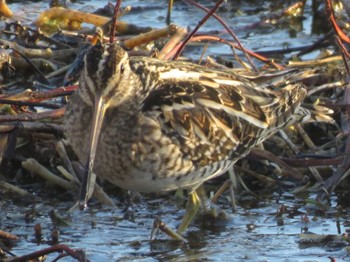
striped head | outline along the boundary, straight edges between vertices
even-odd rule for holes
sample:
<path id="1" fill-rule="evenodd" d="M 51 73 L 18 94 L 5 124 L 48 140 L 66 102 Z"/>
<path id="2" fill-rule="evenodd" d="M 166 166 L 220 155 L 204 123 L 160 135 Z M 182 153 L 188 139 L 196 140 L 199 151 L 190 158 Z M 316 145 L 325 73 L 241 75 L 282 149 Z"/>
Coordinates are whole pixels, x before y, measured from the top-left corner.
<path id="1" fill-rule="evenodd" d="M 96 97 L 100 97 L 107 106 L 116 106 L 122 102 L 125 97 L 129 94 L 128 90 L 133 87 L 130 84 L 132 75 L 129 63 L 128 54 L 123 48 L 116 44 L 112 43 L 113 44 L 99 45 L 92 46 L 87 52 L 84 58 L 84 67 L 80 79 L 80 86 L 79 90 L 81 98 L 89 105 L 93 105 Z"/>
<path id="2" fill-rule="evenodd" d="M 77 96 L 81 98 L 87 105 L 91 107 L 93 113 L 91 122 L 90 137 L 89 141 L 87 161 L 85 165 L 85 174 L 82 183 L 80 197 L 80 206 L 85 207 L 87 201 L 91 195 L 93 190 L 93 169 L 95 156 L 101 129 L 106 110 L 112 107 L 116 107 L 132 97 L 133 91 L 136 88 L 134 82 L 135 78 L 135 74 L 131 71 L 127 52 L 122 48 L 116 44 L 110 44 L 92 46 L 87 52 L 84 58 L 84 66 L 80 78 Z"/>

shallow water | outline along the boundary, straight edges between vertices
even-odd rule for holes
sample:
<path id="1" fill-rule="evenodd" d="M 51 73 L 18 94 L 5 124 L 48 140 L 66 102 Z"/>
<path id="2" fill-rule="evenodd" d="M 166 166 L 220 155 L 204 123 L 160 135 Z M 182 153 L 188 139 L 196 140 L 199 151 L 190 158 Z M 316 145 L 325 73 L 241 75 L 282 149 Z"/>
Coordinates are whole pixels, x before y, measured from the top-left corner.
<path id="1" fill-rule="evenodd" d="M 22 238 L 11 250 L 15 255 L 23 255 L 49 246 L 43 243 L 39 245 L 35 242 L 34 225 L 40 222 L 44 240 L 50 240 L 51 231 L 55 227 L 49 218 L 48 213 L 52 208 L 70 224 L 58 227 L 60 232 L 59 242 L 73 248 L 80 248 L 85 250 L 90 261 L 103 261 L 107 260 L 124 261 L 156 261 L 160 260 L 183 261 L 195 260 L 224 261 L 329 261 L 329 257 L 337 258 L 337 261 L 346 261 L 347 255 L 344 249 L 345 243 L 330 242 L 320 245 L 315 244 L 307 246 L 298 243 L 301 229 L 307 226 L 312 233 L 338 235 L 332 207 L 325 216 L 315 215 L 314 220 L 307 224 L 301 222 L 301 217 L 306 211 L 304 207 L 296 208 L 296 199 L 281 200 L 279 204 L 273 202 L 260 202 L 256 208 L 246 209 L 239 207 L 236 213 L 232 214 L 228 207 L 229 203 L 225 200 L 221 207 L 229 213 L 229 218 L 204 225 L 203 218 L 199 217 L 195 223 L 190 226 L 185 236 L 189 240 L 189 244 L 183 244 L 170 240 L 164 234 L 158 234 L 156 241 L 149 241 L 152 224 L 155 216 L 159 216 L 170 226 L 174 228 L 179 221 L 184 209 L 177 210 L 170 198 L 148 198 L 143 199 L 132 207 L 135 217 L 134 221 L 123 219 L 124 214 L 122 208 L 110 209 L 99 207 L 90 207 L 89 212 L 83 212 L 77 211 L 69 214 L 65 211 L 74 204 L 71 202 L 62 203 L 62 201 L 39 204 L 29 207 L 20 207 L 9 202 L 2 204 L 3 227 Z M 278 225 L 275 215 L 282 203 L 290 210 L 295 209 L 295 215 L 291 216 L 289 211 L 283 215 L 283 225 Z M 23 212 L 36 210 L 36 214 L 32 221 L 25 221 Z M 345 231 L 343 223 L 349 219 L 348 215 L 339 217 L 341 233 Z M 254 225 L 253 230 L 248 230 L 247 225 Z M 72 259 L 63 259 L 64 262 Z M 57 255 L 49 255 L 53 258 Z M 312 215 L 308 216 L 312 220 Z"/>
<path id="2" fill-rule="evenodd" d="M 305 205 L 302 199 L 298 199 L 287 194 L 283 194 L 278 203 L 273 199 L 252 201 L 252 207 L 243 208 L 244 204 L 240 202 L 236 212 L 232 214 L 229 201 L 223 196 L 219 204 L 230 216 L 227 220 L 203 225 L 208 219 L 198 219 L 188 230 L 185 236 L 189 239 L 189 244 L 180 244 L 161 234 L 157 235 L 157 240 L 150 242 L 149 238 L 154 218 L 160 216 L 170 227 L 175 228 L 184 212 L 184 208 L 177 208 L 172 197 L 143 196 L 140 203 L 131 206 L 136 220 L 123 219 L 125 204 L 121 203 L 116 210 L 93 205 L 88 212 L 76 211 L 72 213 L 66 213 L 75 201 L 62 201 L 62 198 L 47 200 L 42 203 L 27 205 L 16 203 L 9 199 L 1 200 L 1 229 L 8 231 L 21 237 L 20 241 L 16 242 L 10 251 L 19 256 L 50 246 L 44 243 L 39 244 L 34 242 L 34 224 L 41 224 L 44 238 L 48 240 L 54 226 L 47 213 L 53 209 L 61 216 L 69 221 L 69 225 L 60 227 L 59 242 L 73 248 L 82 248 L 90 261 L 330 261 L 330 257 L 343 261 L 349 260 L 343 244 L 330 242 L 323 245 L 299 245 L 299 234 L 306 225 L 312 233 L 338 235 L 337 218 L 340 225 L 340 233 L 344 233 L 347 228 L 346 223 L 349 219 L 349 212 L 337 213 L 337 197 L 332 199 L 332 207 L 324 214 L 316 213 Z M 320 35 L 314 34 L 311 1 L 307 1 L 305 18 L 294 31 L 284 27 L 269 26 L 257 28 L 250 27 L 255 23 L 269 10 L 270 1 L 228 1 L 227 8 L 231 10 L 240 9 L 246 14 L 238 14 L 232 11 L 220 13 L 221 17 L 228 23 L 238 36 L 244 46 L 255 51 L 263 51 L 308 45 L 319 39 Z M 131 0 L 123 1 L 123 5 L 143 7 L 143 11 L 131 12 L 122 19 L 141 26 L 163 27 L 166 14 L 167 1 L 143 1 Z M 193 28 L 205 13 L 178 1 L 174 5 L 172 22 L 185 27 Z M 92 11 L 98 6 L 104 6 L 107 1 L 82 1 L 72 4 L 72 8 Z M 229 57 L 231 52 L 230 48 L 213 44 L 209 50 L 210 54 Z M 223 31 L 221 25 L 212 18 L 201 30 L 205 32 L 214 30 Z M 184 52 L 197 60 L 202 52 L 200 47 L 194 48 L 190 44 Z M 278 225 L 276 213 L 283 203 L 289 211 L 283 215 L 283 225 Z M 25 221 L 25 213 L 35 210 L 36 214 L 31 221 Z M 47 5 L 45 1 L 37 3 L 26 2 L 44 10 Z M 14 10 L 25 10 L 25 4 L 13 4 Z M 306 213 L 311 221 L 306 224 L 300 221 Z M 212 1 L 200 1 L 209 7 Z M 48 256 L 48 262 L 57 256 L 56 254 Z M 251 231 L 246 228 L 249 224 L 255 225 Z M 306 57 L 318 55 L 316 51 Z M 70 257 L 60 261 L 72 261 Z M 223 32 L 219 36 L 228 37 Z"/>

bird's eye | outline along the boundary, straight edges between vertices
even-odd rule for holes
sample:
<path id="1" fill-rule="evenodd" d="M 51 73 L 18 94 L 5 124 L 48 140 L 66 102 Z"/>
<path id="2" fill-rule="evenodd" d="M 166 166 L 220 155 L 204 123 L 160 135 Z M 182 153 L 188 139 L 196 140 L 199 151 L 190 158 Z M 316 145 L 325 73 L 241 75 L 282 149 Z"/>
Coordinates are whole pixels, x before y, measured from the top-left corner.
<path id="1" fill-rule="evenodd" d="M 124 66 L 125 65 L 121 64 L 120 69 L 121 74 L 125 73 L 124 72 Z"/>

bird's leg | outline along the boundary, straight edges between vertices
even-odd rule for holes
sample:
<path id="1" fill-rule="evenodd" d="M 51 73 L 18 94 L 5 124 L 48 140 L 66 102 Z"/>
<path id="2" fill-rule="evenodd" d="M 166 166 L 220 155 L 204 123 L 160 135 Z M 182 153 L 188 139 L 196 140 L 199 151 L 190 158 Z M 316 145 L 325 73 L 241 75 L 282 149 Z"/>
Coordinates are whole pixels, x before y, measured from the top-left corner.
<path id="1" fill-rule="evenodd" d="M 176 232 L 170 228 L 163 222 L 159 218 L 155 219 L 153 227 L 151 234 L 151 240 L 153 240 L 157 232 L 160 230 L 169 236 L 173 239 L 185 242 L 187 242 L 187 240 L 181 236 L 187 229 L 190 224 L 194 219 L 200 206 L 202 206 L 205 214 L 215 218 L 221 217 L 226 219 L 228 216 L 227 214 L 217 207 L 207 198 L 205 190 L 202 185 L 195 190 L 189 193 L 189 198 L 187 204 L 185 213 L 179 226 Z"/>
<path id="2" fill-rule="evenodd" d="M 176 232 L 170 228 L 163 222 L 158 218 L 155 219 L 152 230 L 150 239 L 153 240 L 157 232 L 160 230 L 169 236 L 173 239 L 185 242 L 187 242 L 187 240 L 181 235 L 185 232 L 189 225 L 193 220 L 201 204 L 200 199 L 196 191 L 194 190 L 193 192 L 189 193 L 189 198 L 187 204 L 185 213 L 183 217 L 180 225 L 176 231 Z"/>
<path id="3" fill-rule="evenodd" d="M 212 217 L 217 217 L 217 208 L 215 208 L 213 202 L 207 197 L 207 193 L 203 185 L 200 185 L 196 190 L 196 192 L 198 196 L 199 197 L 203 212 L 206 215 L 208 215 Z"/>
<path id="4" fill-rule="evenodd" d="M 186 211 L 181 223 L 178 228 L 177 231 L 178 234 L 183 234 L 181 233 L 185 232 L 189 225 L 193 220 L 200 206 L 200 199 L 195 189 L 194 191 L 189 194 L 189 197 L 188 202 L 186 207 Z"/>

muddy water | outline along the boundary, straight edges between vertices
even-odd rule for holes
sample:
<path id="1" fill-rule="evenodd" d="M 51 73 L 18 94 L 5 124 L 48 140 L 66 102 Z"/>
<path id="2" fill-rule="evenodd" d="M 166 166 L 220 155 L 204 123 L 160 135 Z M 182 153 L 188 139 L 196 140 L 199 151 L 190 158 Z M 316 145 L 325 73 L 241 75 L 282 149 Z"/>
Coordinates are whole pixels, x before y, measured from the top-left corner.
<path id="1" fill-rule="evenodd" d="M 291 198 L 287 200 L 282 199 L 278 205 L 272 200 L 255 203 L 256 207 L 247 209 L 239 207 L 236 213 L 232 214 L 227 201 L 223 201 L 221 207 L 230 214 L 227 219 L 204 224 L 203 218 L 199 217 L 186 234 L 189 244 L 181 244 L 170 240 L 165 236 L 159 233 L 157 240 L 150 242 L 149 238 L 154 217 L 159 216 L 174 229 L 184 211 L 176 208 L 171 198 L 142 198 L 140 203 L 134 204 L 132 208 L 134 219 L 124 219 L 122 208 L 110 209 L 99 207 L 90 207 L 89 213 L 77 211 L 69 214 L 66 211 L 74 202 L 53 201 L 27 206 L 20 206 L 5 202 L 2 207 L 2 223 L 4 228 L 21 237 L 11 251 L 18 255 L 24 254 L 48 247 L 45 241 L 51 241 L 51 232 L 53 228 L 58 228 L 60 233 L 59 242 L 73 248 L 80 248 L 85 250 L 89 259 L 93 261 L 151 261 L 162 260 L 185 261 L 193 260 L 228 261 L 329 261 L 329 256 L 337 258 L 337 261 L 346 261 L 347 254 L 344 250 L 345 243 L 331 241 L 327 243 L 306 245 L 299 243 L 300 239 L 299 234 L 306 225 L 312 233 L 338 235 L 334 208 L 324 215 L 309 215 L 310 223 L 303 223 L 301 218 L 307 211 L 302 205 L 298 209 L 297 199 Z M 52 208 L 69 224 L 56 226 L 49 218 L 48 213 Z M 35 241 L 34 230 L 34 225 L 40 223 L 42 227 L 43 241 L 39 244 Z M 283 215 L 281 224 L 276 217 L 276 212 L 283 203 L 289 211 Z M 33 220 L 25 221 L 23 213 L 36 211 Z M 349 217 L 343 216 L 338 218 L 341 232 L 345 231 L 343 224 Z M 49 255 L 53 258 L 57 255 Z"/>
<path id="2" fill-rule="evenodd" d="M 73 197 L 68 198 L 64 192 L 53 191 L 52 197 L 39 203 L 14 202 L 11 198 L 1 199 L 0 224 L 1 228 L 21 237 L 10 251 L 19 256 L 48 247 L 53 228 L 57 227 L 60 233 L 59 242 L 73 248 L 84 249 L 90 261 L 330 261 L 330 256 L 344 262 L 349 259 L 342 242 L 331 241 L 326 243 L 305 245 L 299 243 L 301 230 L 306 227 L 312 233 L 337 235 L 346 231 L 345 223 L 349 220 L 348 212 L 338 213 L 338 199 L 334 197 L 331 208 L 325 213 L 318 213 L 305 204 L 305 199 L 300 199 L 285 193 L 276 204 L 277 196 L 273 195 L 264 200 L 239 201 L 238 210 L 233 214 L 225 194 L 220 200 L 218 205 L 230 215 L 225 221 L 208 222 L 208 219 L 199 218 L 188 230 L 185 236 L 189 239 L 189 244 L 180 244 L 161 234 L 151 243 L 149 238 L 154 218 L 159 216 L 171 227 L 175 228 L 184 212 L 183 207 L 177 208 L 173 196 L 143 196 L 139 202 L 132 205 L 129 211 L 134 216 L 126 220 L 124 211 L 126 204 L 120 201 L 120 196 L 114 196 L 119 207 L 112 209 L 94 205 L 86 212 L 76 211 L 72 213 L 66 212 L 74 203 Z M 262 27 L 254 26 L 269 9 L 271 1 L 227 1 L 233 2 L 226 5 L 227 10 L 222 10 L 220 14 L 234 30 L 245 46 L 255 51 L 262 51 L 309 45 L 320 37 L 315 32 L 311 1 L 307 1 L 305 19 L 296 25 L 294 30 L 286 26 L 266 25 Z M 140 10 L 125 15 L 124 20 L 143 26 L 163 27 L 166 14 L 166 1 L 133 1 L 123 1 L 123 5 L 140 6 Z M 172 22 L 185 27 L 193 28 L 204 13 L 195 8 L 176 1 L 174 8 Z M 93 11 L 96 7 L 105 5 L 106 1 L 82 1 L 72 4 L 71 8 Z M 212 19 L 202 28 L 203 32 L 217 30 L 219 35 L 225 37 L 221 25 Z M 209 50 L 211 54 L 229 57 L 231 49 L 214 44 Z M 68 225 L 54 225 L 48 214 L 52 209 L 67 221 Z M 39 3 L 12 4 L 13 10 L 25 10 L 25 4 L 44 9 L 48 6 L 44 1 Z M 41 224 L 43 237 L 42 243 L 36 243 L 33 229 L 35 224 Z M 191 45 L 185 51 L 194 58 L 199 58 L 202 49 Z M 283 203 L 287 210 L 280 219 L 276 219 L 276 213 Z M 303 215 L 308 215 L 309 222 L 302 222 Z M 29 219 L 25 219 L 25 213 L 32 214 Z M 49 255 L 48 262 L 57 256 Z M 206 6 L 213 1 L 202 1 Z M 70 257 L 60 261 L 72 261 Z M 307 56 L 315 56 L 316 52 Z"/>

